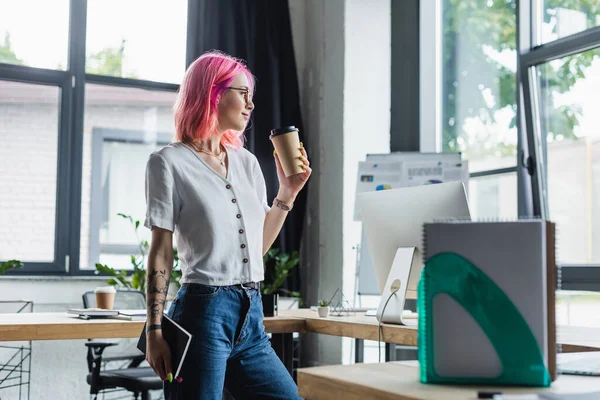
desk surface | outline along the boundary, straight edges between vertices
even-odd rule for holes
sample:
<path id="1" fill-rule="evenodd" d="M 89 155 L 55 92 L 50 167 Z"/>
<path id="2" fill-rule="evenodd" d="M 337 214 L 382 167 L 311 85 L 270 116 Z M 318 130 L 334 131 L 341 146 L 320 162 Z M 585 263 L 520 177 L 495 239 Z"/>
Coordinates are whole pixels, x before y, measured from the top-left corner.
<path id="1" fill-rule="evenodd" d="M 378 340 L 377 321 L 375 317 L 369 317 L 362 313 L 358 313 L 353 316 L 345 316 L 341 317 L 331 316 L 324 318 L 319 318 L 317 312 L 308 309 L 282 311 L 281 315 L 301 318 L 306 321 L 306 332 L 310 332 L 369 340 Z M 574 352 L 597 351 L 600 347 L 600 328 L 595 328 L 572 326 L 558 326 L 557 331 L 558 342 L 562 345 L 562 352 Z M 382 342 L 411 346 L 417 346 L 417 327 L 386 324 L 382 324 Z"/>
<path id="2" fill-rule="evenodd" d="M 366 316 L 365 313 L 356 313 L 350 316 L 335 316 L 331 315 L 326 318 L 320 318 L 317 312 L 310 309 L 299 309 L 280 311 L 281 315 L 298 317 L 306 320 L 306 332 L 325 334 L 338 336 L 378 341 L 378 322 L 374 316 Z M 381 337 L 382 342 L 411 346 L 417 346 L 417 326 L 409 326 L 382 324 Z"/>
<path id="3" fill-rule="evenodd" d="M 38 313 L 0 314 L 0 341 L 41 340 L 81 339 L 94 338 L 126 338 L 139 336 L 144 323 L 139 321 L 126 321 L 114 319 L 102 319 L 82 320 L 65 313 Z M 308 309 L 281 311 L 279 316 L 264 318 L 265 330 L 270 333 L 308 332 L 370 340 L 377 340 L 377 322 L 375 317 L 368 317 L 363 313 L 358 313 L 354 316 L 319 318 L 317 312 Z M 563 352 L 599 350 L 600 346 L 600 329 L 566 326 L 558 329 L 559 342 L 563 344 Z M 382 324 L 382 342 L 412 346 L 417 346 L 417 327 Z"/>
<path id="4" fill-rule="evenodd" d="M 380 400 L 464 400 L 477 399 L 477 390 L 494 390 L 506 393 L 538 393 L 543 391 L 553 393 L 572 393 L 600 391 L 600 378 L 562 375 L 555 381 L 550 389 L 530 388 L 481 388 L 441 385 L 424 385 L 419 382 L 419 375 L 418 362 L 393 362 L 391 363 L 342 365 L 318 367 L 302 369 L 298 370 L 298 379 L 299 395 L 309 400 L 342 399 L 349 400 L 362 400 L 366 398 Z"/>
<path id="5" fill-rule="evenodd" d="M 0 341 L 49 340 L 119 338 L 138 338 L 144 325 L 144 321 L 127 321 L 115 319 L 98 319 L 84 320 L 64 312 L 60 313 L 38 313 L 0 314 Z M 265 331 L 272 333 L 305 332 L 305 319 L 291 316 L 279 316 L 264 319 Z"/>

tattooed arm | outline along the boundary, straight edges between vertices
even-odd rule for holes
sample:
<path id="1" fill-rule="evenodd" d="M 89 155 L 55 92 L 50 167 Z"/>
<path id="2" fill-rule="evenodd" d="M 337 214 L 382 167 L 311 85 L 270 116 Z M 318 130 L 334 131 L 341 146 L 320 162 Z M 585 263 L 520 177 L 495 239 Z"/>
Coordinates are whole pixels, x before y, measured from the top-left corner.
<path id="1" fill-rule="evenodd" d="M 161 322 L 174 260 L 173 257 L 172 232 L 168 230 L 156 227 L 152 228 L 152 239 L 148 257 L 147 282 L 147 322 L 148 326 L 162 323 Z"/>

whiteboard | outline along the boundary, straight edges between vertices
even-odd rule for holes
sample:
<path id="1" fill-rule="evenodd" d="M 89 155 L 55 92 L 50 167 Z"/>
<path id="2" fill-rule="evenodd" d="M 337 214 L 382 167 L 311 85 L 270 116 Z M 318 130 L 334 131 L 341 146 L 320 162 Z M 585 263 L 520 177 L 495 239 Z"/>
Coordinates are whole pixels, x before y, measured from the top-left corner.
<path id="1" fill-rule="evenodd" d="M 461 153 L 430 153 L 408 152 L 395 152 L 387 154 L 371 154 L 367 155 L 363 168 L 373 167 L 373 163 L 382 164 L 375 167 L 382 169 L 386 175 L 390 174 L 390 170 L 397 170 L 397 176 L 391 180 L 390 188 L 413 186 L 416 184 L 409 181 L 406 174 L 406 165 L 417 165 L 421 162 L 462 163 L 465 168 L 461 176 L 456 176 L 452 174 L 448 177 L 447 181 L 451 181 L 462 180 L 465 184 L 465 188 L 468 189 L 468 163 L 465 161 L 461 161 Z M 359 295 L 381 295 L 374 271 L 364 231 L 362 229 L 361 238 L 361 244 L 359 250 L 359 258 L 357 268 L 358 282 L 358 286 L 356 290 Z M 360 166 L 357 178 L 357 194 L 362 181 L 364 187 L 364 175 L 361 180 Z M 358 214 L 355 205 L 355 220 L 359 220 L 360 216 Z M 375 174 L 374 183 L 378 183 Z"/>

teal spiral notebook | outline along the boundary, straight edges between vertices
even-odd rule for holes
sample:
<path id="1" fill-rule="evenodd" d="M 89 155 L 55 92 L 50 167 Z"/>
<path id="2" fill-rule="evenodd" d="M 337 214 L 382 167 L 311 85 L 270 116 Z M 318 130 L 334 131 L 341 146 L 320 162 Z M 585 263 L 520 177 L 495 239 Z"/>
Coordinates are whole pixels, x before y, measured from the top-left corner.
<path id="1" fill-rule="evenodd" d="M 554 236 L 554 223 L 532 219 L 509 222 L 487 222 L 453 221 L 428 223 L 424 224 L 423 252 L 425 265 L 418 288 L 420 377 L 423 383 L 440 383 L 549 386 L 556 376 L 555 294 L 556 286 L 556 274 Z"/>

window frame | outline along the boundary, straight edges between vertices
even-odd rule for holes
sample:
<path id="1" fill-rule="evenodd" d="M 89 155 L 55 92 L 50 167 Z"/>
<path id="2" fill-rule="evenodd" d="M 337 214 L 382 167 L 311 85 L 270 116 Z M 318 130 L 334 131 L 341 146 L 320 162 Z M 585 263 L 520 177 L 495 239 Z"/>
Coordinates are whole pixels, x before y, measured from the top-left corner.
<path id="1" fill-rule="evenodd" d="M 533 169 L 531 175 L 535 202 L 534 207 L 540 217 L 552 219 L 548 209 L 547 182 L 547 157 L 545 141 L 541 134 L 540 103 L 540 83 L 537 68 L 542 65 L 554 60 L 581 53 L 596 48 L 600 48 L 600 26 L 536 46 L 532 46 L 519 54 L 519 62 L 523 68 L 520 76 L 525 96 L 524 102 L 527 133 L 530 144 L 530 151 Z M 566 264 L 560 264 L 560 288 L 566 290 L 579 290 L 600 291 L 600 264 Z M 537 21 L 531 21 L 532 25 L 536 25 Z"/>
<path id="2" fill-rule="evenodd" d="M 490 176 L 508 172 L 517 172 L 519 217 L 549 217 L 548 209 L 545 143 L 535 134 L 540 131 L 539 106 L 539 83 L 535 74 L 536 67 L 549 61 L 600 47 L 600 25 L 541 45 L 541 33 L 543 17 L 543 0 L 535 0 L 523 1 L 517 0 L 516 16 L 517 46 L 517 124 L 518 144 L 516 165 L 512 167 L 471 173 L 470 177 Z M 442 38 L 440 34 L 442 0 L 420 0 L 420 63 L 422 68 L 434 74 L 434 81 L 421 75 L 420 96 L 420 135 L 421 151 L 441 151 L 441 82 L 440 84 Z M 585 290 L 600 291 L 600 264 L 560 264 L 560 287 L 565 290 Z M 433 122 L 431 116 L 432 111 L 435 117 Z M 437 20 L 439 24 L 430 24 Z"/>
<path id="3" fill-rule="evenodd" d="M 442 5 L 442 0 L 421 0 L 419 4 L 420 18 L 420 57 L 419 62 L 421 67 L 420 86 L 420 129 L 419 133 L 420 151 L 431 151 L 440 152 L 442 147 L 442 95 L 442 32 Z M 523 122 L 523 98 L 519 82 L 519 65 L 517 62 L 516 80 L 517 92 L 517 155 L 514 166 L 479 171 L 470 173 L 470 178 L 517 173 L 517 203 L 518 215 L 524 217 L 531 217 L 535 215 L 531 181 L 528 170 L 528 144 Z M 517 0 L 517 39 L 517 52 L 529 43 L 530 38 L 528 34 L 525 42 L 519 32 L 520 15 L 519 6 L 521 2 Z M 429 78 L 432 73 L 434 79 Z M 430 73 L 425 75 L 423 71 Z M 433 112 L 434 118 L 430 118 Z"/>
<path id="4" fill-rule="evenodd" d="M 130 130 L 107 128 L 93 128 L 92 150 L 90 216 L 89 227 L 90 232 L 89 249 L 89 266 L 83 270 L 88 270 L 98 260 L 101 253 L 105 251 L 109 251 L 114 254 L 125 255 L 135 254 L 139 252 L 139 245 L 117 244 L 104 245 L 100 243 L 100 231 L 102 216 L 102 210 L 105 205 L 103 201 L 101 174 L 102 176 L 103 147 L 103 143 L 116 141 L 137 144 L 144 144 L 144 132 Z M 167 133 L 162 133 L 158 132 L 156 144 L 161 145 L 166 145 L 171 142 L 173 134 Z"/>
<path id="5" fill-rule="evenodd" d="M 89 276 L 97 274 L 94 269 L 80 269 L 80 243 L 83 143 L 85 100 L 85 84 L 89 83 L 161 91 L 177 92 L 180 88 L 177 84 L 91 74 L 85 73 L 87 8 L 87 0 L 71 0 L 69 11 L 68 58 L 68 68 L 64 71 L 0 63 L 0 81 L 10 81 L 57 86 L 61 91 L 59 109 L 58 156 L 56 194 L 55 255 L 54 262 L 28 262 L 23 259 L 24 267 L 14 270 L 8 271 L 6 275 L 47 275 L 70 276 Z M 199 8 L 198 0 L 187 0 L 187 12 L 186 53 L 183 61 L 185 68 L 193 61 L 199 40 L 197 36 L 200 21 L 196 18 Z"/>
<path id="6" fill-rule="evenodd" d="M 69 202 L 71 192 L 68 178 L 71 166 L 62 154 L 69 154 L 71 150 L 71 143 L 70 105 L 72 101 L 73 94 L 70 75 L 66 72 L 57 70 L 47 70 L 39 68 L 0 63 L 0 80 L 30 84 L 51 86 L 59 89 L 60 93 L 57 111 L 58 115 L 57 152 L 56 197 L 54 240 L 54 259 L 49 262 L 28 262 L 25 267 L 15 271 L 27 271 L 27 273 L 44 274 L 59 274 L 64 267 L 69 265 L 68 239 L 63 233 L 68 230 L 68 223 L 70 215 Z"/>

